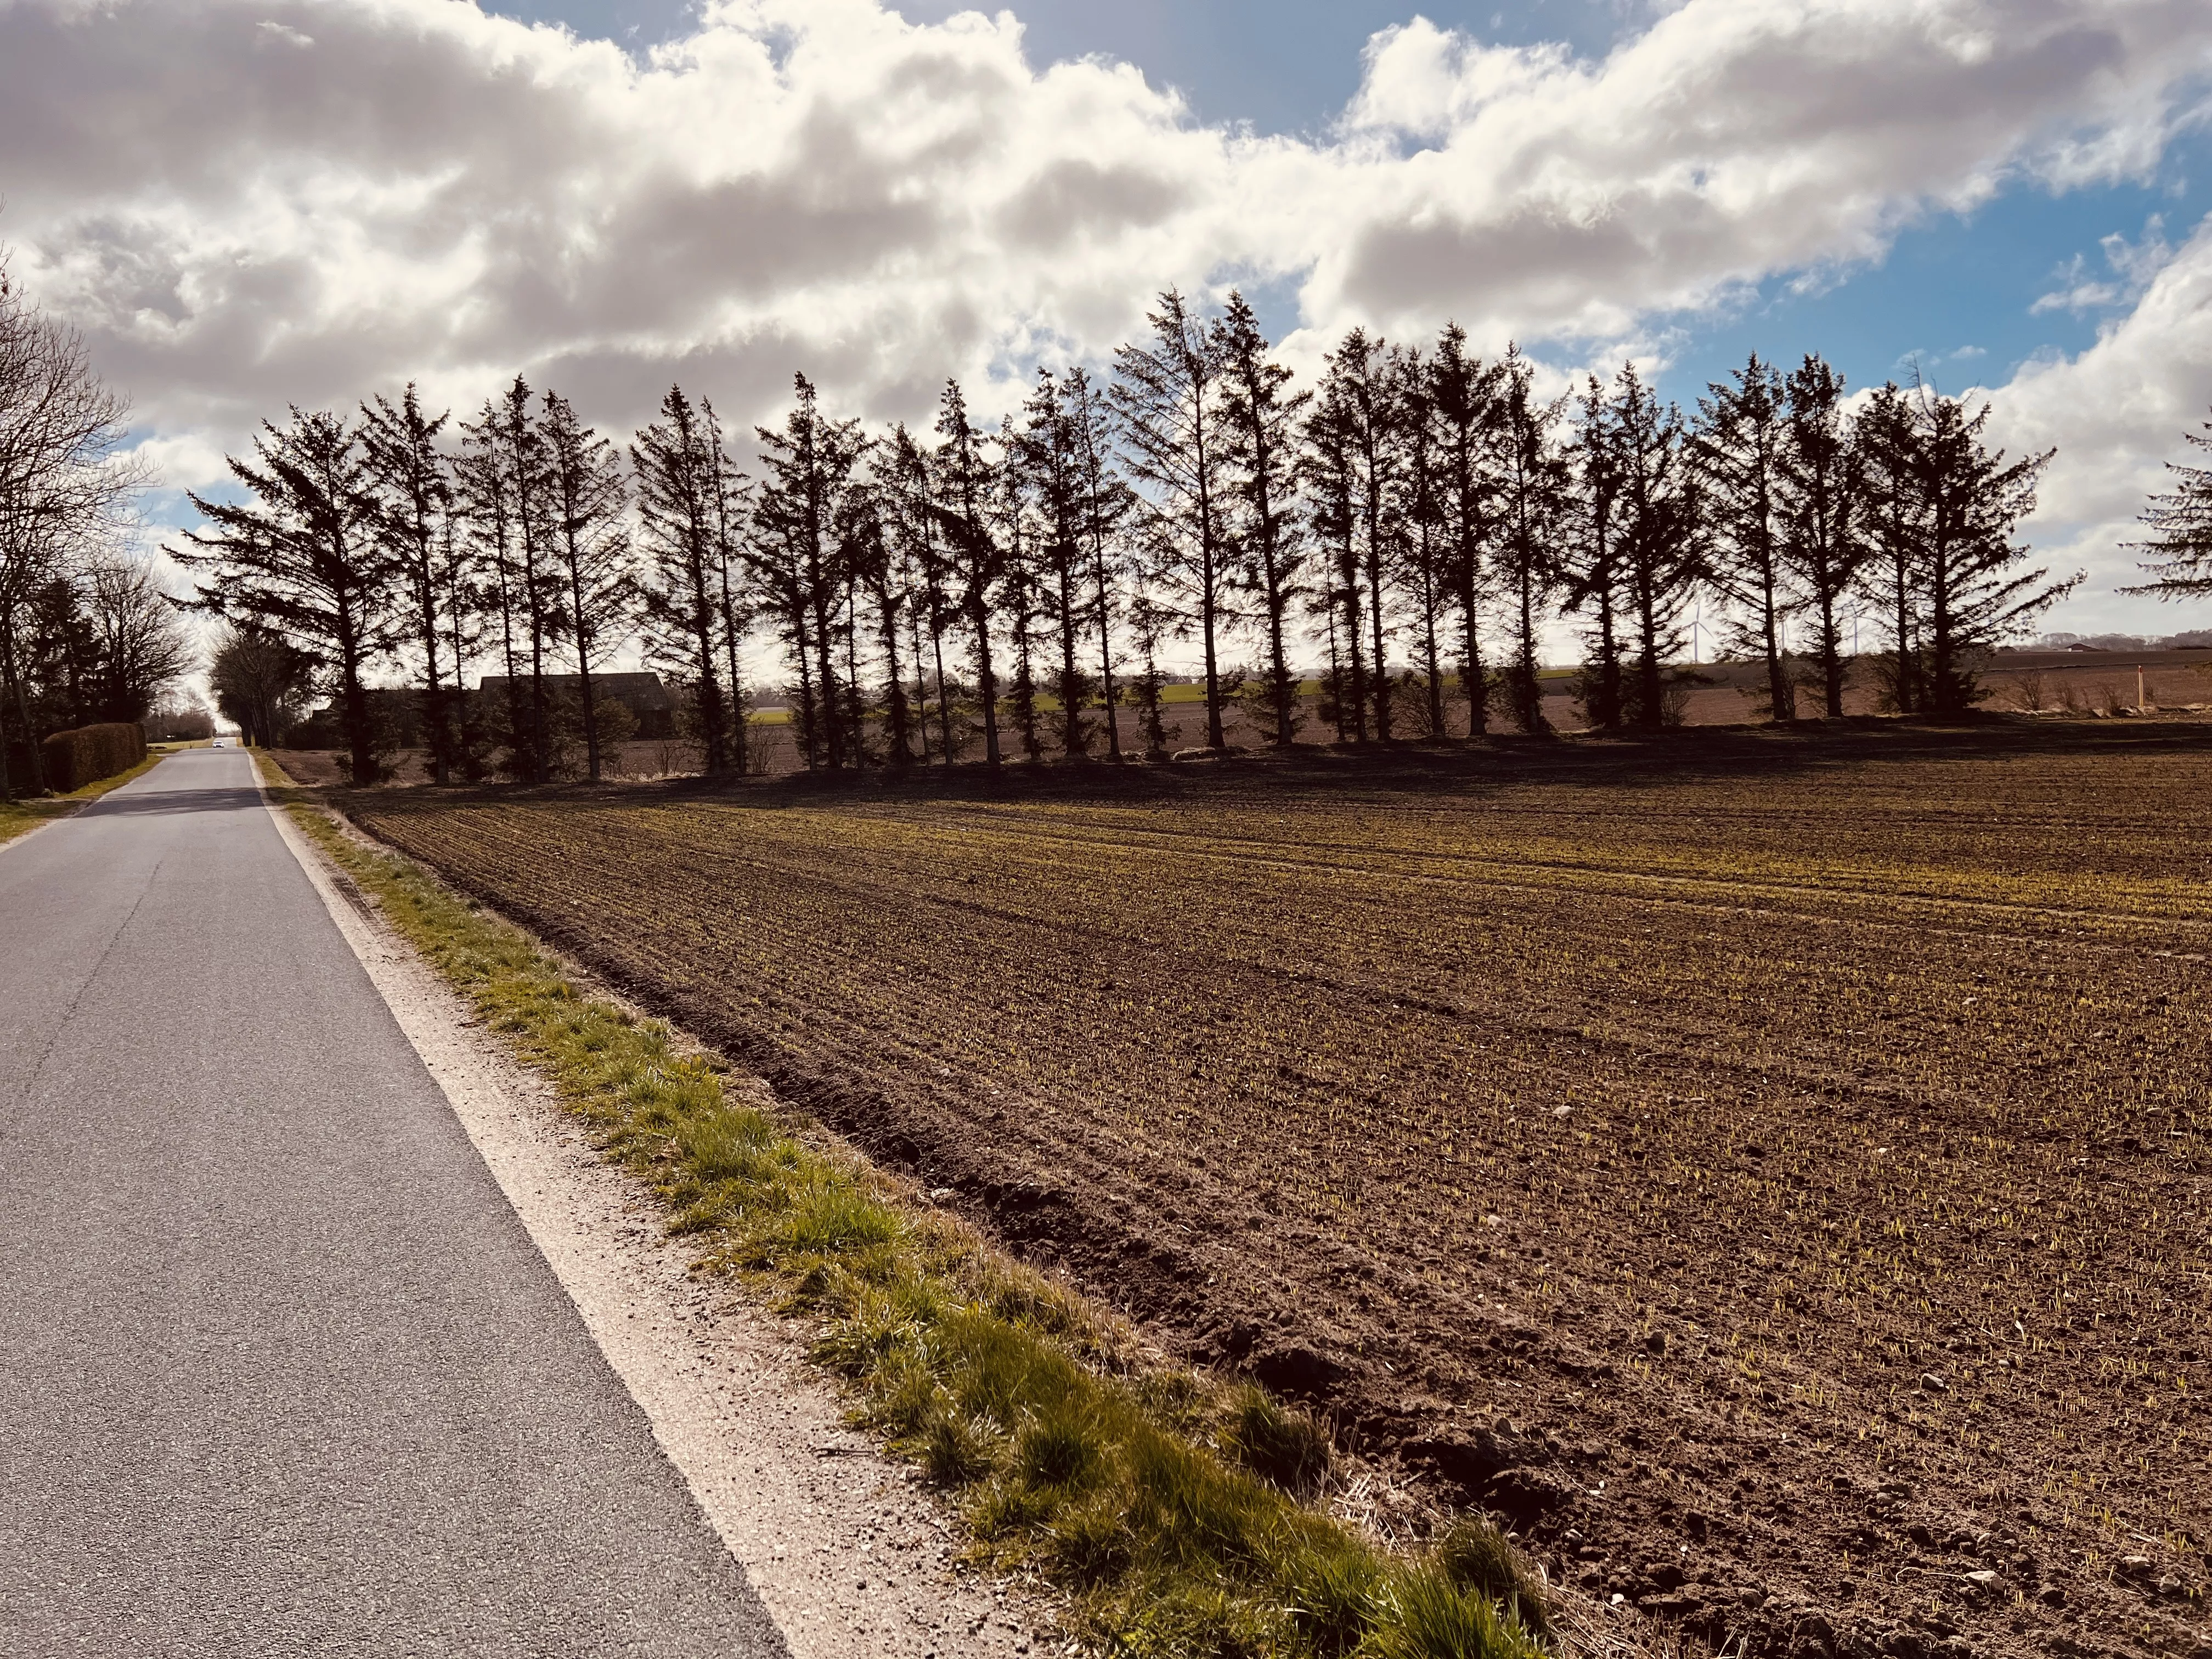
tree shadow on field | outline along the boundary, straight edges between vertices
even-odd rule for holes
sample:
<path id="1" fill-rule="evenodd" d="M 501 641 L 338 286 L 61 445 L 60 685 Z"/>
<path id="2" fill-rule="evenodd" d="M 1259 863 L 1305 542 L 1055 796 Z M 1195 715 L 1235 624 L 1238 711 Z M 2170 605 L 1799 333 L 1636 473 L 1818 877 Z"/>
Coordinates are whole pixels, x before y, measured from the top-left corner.
<path id="1" fill-rule="evenodd" d="M 1521 738 L 1369 745 L 1298 744 L 1289 753 L 1256 750 L 1184 763 L 1011 762 L 994 773 L 980 763 L 726 780 L 685 778 L 623 784 L 484 785 L 449 788 L 378 789 L 375 811 L 386 815 L 498 800 L 597 806 L 726 804 L 759 810 L 896 804 L 1263 805 L 1267 798 L 1354 797 L 1472 800 L 1529 786 L 1620 791 L 1711 782 L 1858 775 L 1881 768 L 2014 759 L 2124 759 L 2164 755 L 2212 757 L 2212 722 L 2192 720 L 2034 721 L 1994 715 L 1948 726 L 1873 716 L 1778 726 L 1696 726 L 1657 733 Z"/>

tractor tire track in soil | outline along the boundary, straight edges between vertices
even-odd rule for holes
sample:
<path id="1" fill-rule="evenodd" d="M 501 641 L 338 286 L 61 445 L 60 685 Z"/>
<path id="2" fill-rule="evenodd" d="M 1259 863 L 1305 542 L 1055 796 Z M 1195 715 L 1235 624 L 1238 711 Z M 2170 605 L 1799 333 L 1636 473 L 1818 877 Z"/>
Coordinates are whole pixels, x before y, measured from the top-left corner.
<path id="1" fill-rule="evenodd" d="M 2132 1652 L 2212 1659 L 2206 1608 L 2207 1112 L 2212 744 L 2155 733 L 1707 744 L 1664 773 L 1648 754 L 1593 745 L 1315 776 L 1310 767 L 862 786 L 356 794 L 348 805 L 363 825 L 560 945 L 1040 1264 L 1129 1311 L 1170 1352 L 1243 1371 L 1318 1407 L 1364 1454 L 1393 1459 L 1440 1497 L 1503 1513 L 1553 1572 L 1677 1622 L 1694 1641 L 1799 1658 Z"/>

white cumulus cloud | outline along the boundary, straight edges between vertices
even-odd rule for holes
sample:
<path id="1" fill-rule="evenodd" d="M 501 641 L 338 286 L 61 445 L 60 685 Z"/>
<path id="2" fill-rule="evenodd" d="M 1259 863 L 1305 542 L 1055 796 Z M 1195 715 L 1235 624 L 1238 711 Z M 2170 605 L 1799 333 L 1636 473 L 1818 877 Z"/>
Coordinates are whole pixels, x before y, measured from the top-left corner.
<path id="1" fill-rule="evenodd" d="M 2119 598 L 2113 587 L 2141 578 L 2132 556 L 2120 548 L 2143 533 L 2136 518 L 2150 493 L 2171 487 L 2164 462 L 2199 459 L 2182 440 L 2185 431 L 2201 431 L 2212 402 L 2212 218 L 2158 266 L 2130 313 L 2104 325 L 2097 343 L 2071 359 L 2029 363 L 1990 397 L 1992 437 L 2014 453 L 2057 452 L 2041 488 L 2036 541 L 2056 568 L 2087 568 L 2093 582 L 2069 610 L 2069 626 L 2183 629 L 2204 625 L 2204 616 Z"/>
<path id="2" fill-rule="evenodd" d="M 1488 347 L 1509 337 L 1591 351 L 1777 274 L 1808 276 L 1875 255 L 1914 216 L 1978 204 L 2016 179 L 2057 189 L 2143 173 L 2201 97 L 2212 62 L 2212 9 L 2198 0 L 1686 0 L 1603 58 L 1487 45 L 1416 20 L 1370 42 L 1359 93 L 1325 139 L 1272 138 L 1201 124 L 1132 65 L 1031 63 L 1012 13 L 915 27 L 873 0 L 715 0 L 690 37 L 638 61 L 611 44 L 486 16 L 460 0 L 0 0 L 0 230 L 38 294 L 85 329 L 109 375 L 132 392 L 175 483 L 200 485 L 260 416 L 421 381 L 434 401 L 466 406 L 519 370 L 617 428 L 639 421 L 677 377 L 741 419 L 774 409 L 803 368 L 841 409 L 876 417 L 921 416 L 947 374 L 1002 401 L 1038 359 L 1097 358 L 1133 331 L 1159 288 L 1264 282 L 1295 295 L 1305 326 L 1286 348 L 1302 362 L 1351 322 L 1422 335 L 1455 315 Z M 2164 264 L 2153 233 L 2060 294 L 2106 285 L 2136 309 L 2077 363 L 2034 367 L 2002 395 L 2014 430 L 2046 434 L 2067 450 L 2051 494 L 2082 518 L 2172 447 L 2200 323 L 2168 298 L 2203 278 L 2202 234 Z M 2150 398 L 2121 360 L 2159 380 Z"/>

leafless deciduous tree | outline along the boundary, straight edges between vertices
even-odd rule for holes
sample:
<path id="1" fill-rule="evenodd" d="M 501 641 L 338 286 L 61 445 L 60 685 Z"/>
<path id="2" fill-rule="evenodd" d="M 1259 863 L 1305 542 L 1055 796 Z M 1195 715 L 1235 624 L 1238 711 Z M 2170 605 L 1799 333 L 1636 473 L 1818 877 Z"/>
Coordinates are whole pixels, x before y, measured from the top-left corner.
<path id="1" fill-rule="evenodd" d="M 287 729 L 304 711 L 304 702 L 311 681 L 311 668 L 305 657 L 280 635 L 251 623 L 227 626 L 213 644 L 209 681 L 220 713 L 238 725 L 248 744 L 269 747 L 280 742 Z"/>
<path id="2" fill-rule="evenodd" d="M 100 717 L 118 721 L 137 721 L 147 714 L 162 692 L 198 667 L 200 656 L 183 623 L 177 604 L 163 591 L 147 561 L 112 549 L 93 556 L 82 568 L 83 611 L 94 637 Z"/>
<path id="3" fill-rule="evenodd" d="M 129 405 L 95 373 L 82 337 L 33 307 L 8 275 L 4 252 L 0 251 L 0 686 L 7 712 L 0 714 L 0 798 L 11 794 L 15 786 L 6 768 L 9 724 L 29 762 L 28 787 L 41 791 L 37 738 L 40 735 L 21 663 L 21 630 L 40 590 L 70 580 L 83 562 L 110 549 L 146 474 L 122 449 Z"/>

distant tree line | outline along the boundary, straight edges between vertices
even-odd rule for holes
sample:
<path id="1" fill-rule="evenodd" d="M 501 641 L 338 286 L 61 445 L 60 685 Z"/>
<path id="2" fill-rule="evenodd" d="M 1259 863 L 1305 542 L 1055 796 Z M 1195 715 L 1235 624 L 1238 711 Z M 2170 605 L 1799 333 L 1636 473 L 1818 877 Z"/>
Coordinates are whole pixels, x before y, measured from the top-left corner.
<path id="1" fill-rule="evenodd" d="M 949 381 L 929 431 L 874 431 L 827 411 L 803 375 L 782 421 L 735 438 L 708 401 L 672 386 L 653 422 L 620 447 L 520 378 L 459 426 L 422 408 L 413 388 L 342 414 L 295 410 L 231 465 L 246 501 L 193 500 L 207 522 L 177 556 L 204 572 L 201 604 L 232 621 L 235 651 L 277 652 L 329 689 L 356 779 L 377 773 L 371 670 L 402 662 L 413 682 L 434 776 L 554 774 L 558 676 L 577 682 L 585 769 L 598 777 L 605 748 L 593 679 L 633 638 L 682 687 L 709 773 L 748 766 L 747 665 L 769 643 L 781 649 L 799 753 L 810 769 L 948 763 L 979 743 L 983 759 L 1158 752 L 1165 744 L 1163 660 L 1177 644 L 1196 648 L 1209 747 L 1238 705 L 1280 744 L 1307 719 L 1300 680 L 1320 657 L 1319 717 L 1345 742 L 1546 728 L 1539 647 L 1563 618 L 1582 641 L 1577 696 L 1595 726 L 1653 729 L 1679 717 L 1692 616 L 1710 606 L 1729 652 L 1758 661 L 1771 717 L 1841 714 L 1862 617 L 1881 645 L 1865 663 L 1887 708 L 1945 717 L 1972 706 L 1977 658 L 2069 592 L 2014 542 L 2049 454 L 2008 460 L 1984 441 L 1989 409 L 1892 383 L 1851 407 L 1841 377 L 1816 356 L 1786 374 L 1755 356 L 1687 411 L 1659 399 L 1634 366 L 1549 400 L 1517 349 L 1486 362 L 1454 325 L 1425 345 L 1392 345 L 1355 329 L 1328 355 L 1317 386 L 1298 389 L 1240 294 L 1209 317 L 1170 289 L 1102 383 L 1081 368 L 1042 371 L 1021 409 L 987 430 Z M 462 690 L 471 668 L 492 662 L 507 689 L 496 708 Z"/>
<path id="2" fill-rule="evenodd" d="M 197 654 L 177 612 L 144 562 L 129 551 L 131 507 L 143 476 L 121 453 L 128 405 L 96 375 L 80 336 L 32 305 L 9 276 L 0 256 L 0 799 L 45 790 L 40 740 L 58 730 L 148 717 L 166 689 L 196 665 Z"/>

